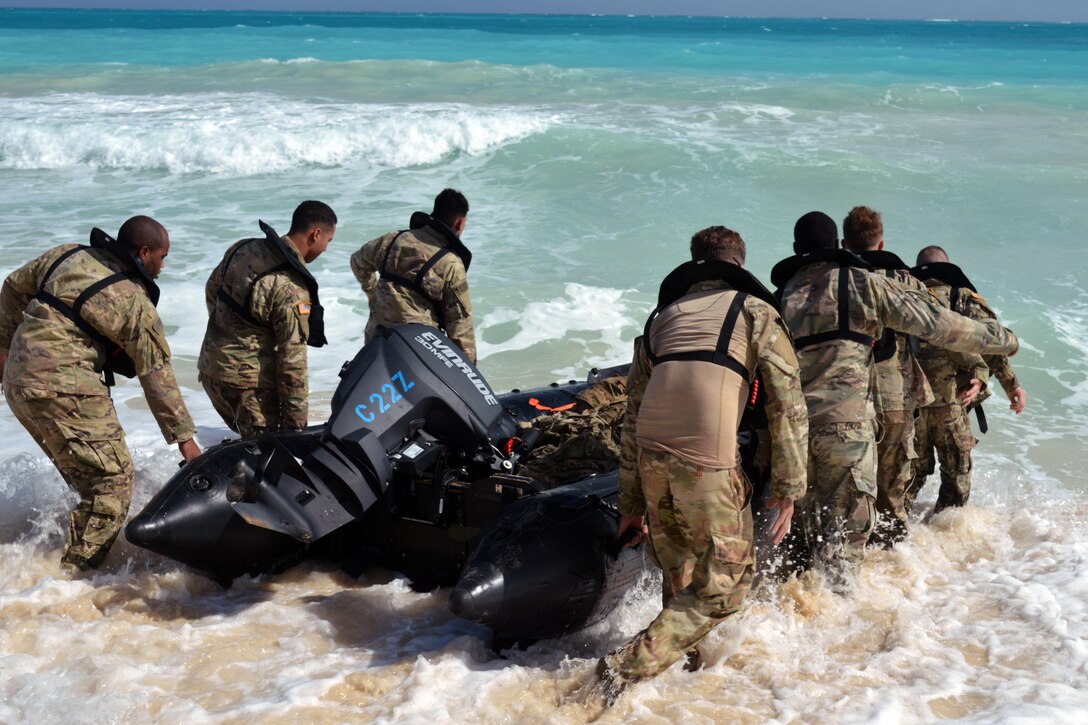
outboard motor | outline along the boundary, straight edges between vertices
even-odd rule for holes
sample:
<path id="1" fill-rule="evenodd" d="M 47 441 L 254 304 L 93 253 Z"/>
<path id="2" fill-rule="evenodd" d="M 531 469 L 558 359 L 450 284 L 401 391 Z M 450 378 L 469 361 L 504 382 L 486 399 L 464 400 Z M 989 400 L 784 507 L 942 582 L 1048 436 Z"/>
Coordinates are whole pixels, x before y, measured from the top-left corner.
<path id="1" fill-rule="evenodd" d="M 332 402 L 332 415 L 319 442 L 300 462 L 272 435 L 263 436 L 257 443 L 267 453 L 253 475 L 243 500 L 233 504 L 236 512 L 250 524 L 289 535 L 302 543 L 315 541 L 359 518 L 384 497 L 393 513 L 440 523 L 450 484 L 513 470 L 514 460 L 495 445 L 514 436 L 516 425 L 480 374 L 456 345 L 435 328 L 413 324 L 382 330 L 344 369 Z M 432 483 L 429 495 L 421 495 L 415 484 L 422 480 Z M 394 480 L 400 482 L 387 498 L 387 491 Z"/>
<path id="2" fill-rule="evenodd" d="M 126 526 L 126 537 L 132 543 L 207 572 L 226 583 L 240 574 L 276 571 L 314 554 L 335 557 L 354 570 L 380 562 L 423 581 L 449 583 L 455 581 L 478 531 L 511 502 L 542 489 L 536 481 L 515 474 L 518 458 L 529 446 L 515 438 L 517 420 L 529 420 L 541 411 L 525 401 L 540 399 L 547 406 L 568 404 L 573 399 L 571 389 L 550 388 L 497 397 L 459 348 L 436 329 L 421 324 L 380 331 L 341 372 L 328 423 L 301 431 L 268 433 L 256 439 L 223 441 L 183 467 Z"/>

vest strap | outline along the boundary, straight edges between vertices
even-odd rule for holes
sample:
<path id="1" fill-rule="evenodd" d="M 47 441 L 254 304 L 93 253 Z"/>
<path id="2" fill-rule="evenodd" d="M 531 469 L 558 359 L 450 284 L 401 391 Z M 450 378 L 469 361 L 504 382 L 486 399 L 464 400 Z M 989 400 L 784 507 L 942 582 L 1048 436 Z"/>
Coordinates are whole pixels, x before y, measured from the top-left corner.
<path id="1" fill-rule="evenodd" d="M 653 353 L 650 338 L 650 328 L 659 311 L 655 310 L 651 315 L 646 324 L 643 338 L 646 352 L 653 365 L 674 361 L 698 361 L 707 362 L 724 367 L 736 373 L 748 384 L 751 375 L 744 364 L 728 354 L 729 347 L 738 317 L 749 294 L 739 291 L 733 298 L 722 325 L 714 351 L 696 351 L 672 353 L 658 357 Z"/>
<path id="2" fill-rule="evenodd" d="M 42 279 L 35 297 L 38 301 L 51 307 L 69 320 L 101 347 L 107 359 L 102 370 L 106 387 L 113 387 L 116 383 L 115 371 L 129 377 L 135 376 L 135 364 L 119 345 L 92 326 L 81 314 L 82 308 L 91 297 L 107 287 L 120 281 L 137 277 L 137 272 L 117 272 L 92 284 L 78 295 L 72 307 L 45 289 L 45 286 L 60 264 L 78 252 L 90 250 L 81 244 L 59 256 L 48 269 Z"/>
<path id="3" fill-rule="evenodd" d="M 408 231 L 401 231 L 390 243 L 383 258 L 380 268 L 380 277 L 386 281 L 411 290 L 417 293 L 435 305 L 440 305 L 442 299 L 436 299 L 427 293 L 423 285 L 424 278 L 442 258 L 453 251 L 448 247 L 441 248 L 434 254 L 421 266 L 414 279 L 410 279 L 390 271 L 388 267 L 388 262 L 394 248 L 400 240 Z M 441 322 L 441 317 L 436 307 L 436 312 Z"/>
<path id="4" fill-rule="evenodd" d="M 871 337 L 849 329 L 849 279 L 847 266 L 840 266 L 838 270 L 838 329 L 796 338 L 794 342 L 797 350 L 840 339 L 858 343 L 872 348 L 875 340 Z"/>
<path id="5" fill-rule="evenodd" d="M 240 302 L 228 293 L 221 282 L 217 295 L 217 299 L 223 302 L 236 314 L 255 327 L 266 328 L 272 328 L 269 323 L 260 321 L 251 311 L 252 302 L 257 282 L 269 275 L 294 269 L 290 264 L 285 262 L 262 272 L 253 278 L 246 293 L 244 302 Z M 223 279 L 225 280 L 238 253 L 243 248 L 254 242 L 266 241 L 260 238 L 254 238 L 240 244 L 235 248 L 227 259 L 223 269 Z"/>

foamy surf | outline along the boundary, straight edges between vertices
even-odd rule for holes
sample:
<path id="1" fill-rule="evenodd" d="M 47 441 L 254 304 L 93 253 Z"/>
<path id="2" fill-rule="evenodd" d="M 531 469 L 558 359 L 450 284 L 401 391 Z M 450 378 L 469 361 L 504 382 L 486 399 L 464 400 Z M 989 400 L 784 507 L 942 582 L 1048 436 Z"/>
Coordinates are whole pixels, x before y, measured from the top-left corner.
<path id="1" fill-rule="evenodd" d="M 275 577 L 239 580 L 226 592 L 202 577 L 122 542 L 91 580 L 69 581 L 58 572 L 59 536 L 44 543 L 4 531 L 1 614 L 9 624 L 0 635 L 0 651 L 5 652 L 4 721 L 150 718 L 162 722 L 295 721 L 586 721 L 596 711 L 569 695 L 588 677 L 597 658 L 648 623 L 659 607 L 659 579 L 650 576 L 603 622 L 583 632 L 497 655 L 488 648 L 488 631 L 447 614 L 444 591 L 414 592 L 402 578 L 376 569 L 357 581 L 312 563 Z M 1088 626 L 1085 507 L 1043 504 L 1034 509 L 981 506 L 946 511 L 927 524 L 915 523 L 911 540 L 890 551 L 872 551 L 850 598 L 834 595 L 816 575 L 758 590 L 739 614 L 727 620 L 706 639 L 706 667 L 693 674 L 674 667 L 655 680 L 635 686 L 603 720 L 615 723 L 630 717 L 741 722 L 815 721 L 833 717 L 844 722 L 925 721 L 952 718 L 984 723 L 1025 716 L 1050 722 L 1077 722 L 1088 715 Z M 41 698 L 54 691 L 81 693 L 79 698 Z"/>
<path id="2" fill-rule="evenodd" d="M 279 172 L 298 167 L 336 167 L 359 164 L 388 168 L 403 168 L 438 163 L 458 154 L 478 155 L 546 130 L 554 119 L 547 115 L 502 108 L 485 109 L 456 104 L 399 106 L 311 102 L 303 104 L 263 94 L 223 94 L 169 97 L 100 96 L 92 94 L 60 94 L 32 99 L 9 99 L 0 115 L 0 169 L 35 170 L 88 166 L 94 169 L 161 170 L 174 174 L 248 175 Z"/>

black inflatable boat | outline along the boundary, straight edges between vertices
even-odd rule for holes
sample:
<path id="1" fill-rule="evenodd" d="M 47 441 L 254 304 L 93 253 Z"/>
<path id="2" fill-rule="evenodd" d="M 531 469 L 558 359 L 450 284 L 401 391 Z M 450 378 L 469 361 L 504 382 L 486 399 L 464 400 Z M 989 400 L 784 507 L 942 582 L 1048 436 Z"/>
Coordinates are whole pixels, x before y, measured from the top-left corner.
<path id="1" fill-rule="evenodd" d="M 449 604 L 454 614 L 488 625 L 509 638 L 528 641 L 579 629 L 607 610 L 643 571 L 646 557 L 617 543 L 617 477 L 613 473 L 545 492 L 534 479 L 517 475 L 518 463 L 529 447 L 517 437 L 517 423 L 571 403 L 576 393 L 601 377 L 625 370 L 592 371 L 585 381 L 496 396 L 479 372 L 439 330 L 421 325 L 408 325 L 385 331 L 342 368 L 328 423 L 304 431 L 267 434 L 256 439 L 223 442 L 184 466 L 125 528 L 128 541 L 209 574 L 224 584 L 238 576 L 279 571 L 309 556 L 335 557 L 351 572 L 378 563 L 404 573 L 421 586 L 454 585 Z"/>

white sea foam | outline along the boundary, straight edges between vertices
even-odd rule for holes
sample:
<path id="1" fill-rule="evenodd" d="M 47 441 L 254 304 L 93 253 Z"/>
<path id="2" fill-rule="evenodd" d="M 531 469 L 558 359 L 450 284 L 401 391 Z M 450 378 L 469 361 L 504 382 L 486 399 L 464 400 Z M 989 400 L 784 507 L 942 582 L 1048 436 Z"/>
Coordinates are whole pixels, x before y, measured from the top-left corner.
<path id="1" fill-rule="evenodd" d="M 504 360 L 503 353 L 521 352 L 515 359 L 545 348 L 552 365 L 549 370 L 559 379 L 584 379 L 587 369 L 593 365 L 604 366 L 630 361 L 630 331 L 639 325 L 638 316 L 645 313 L 624 297 L 624 290 L 593 287 L 570 282 L 564 286 L 563 295 L 552 299 L 528 301 L 521 307 L 501 307 L 484 315 L 478 324 L 478 354 L 486 369 L 495 371 L 495 378 L 502 384 L 521 385 L 542 384 L 546 381 L 513 377 Z M 491 329 L 502 330 L 501 336 L 489 333 Z"/>
<path id="2" fill-rule="evenodd" d="M 584 631 L 497 656 L 487 649 L 487 629 L 453 618 L 445 609 L 446 591 L 413 592 L 404 580 L 376 570 L 358 581 L 310 564 L 268 580 L 240 579 L 229 591 L 121 541 L 104 571 L 89 581 L 67 581 L 57 573 L 60 538 L 56 533 L 46 541 L 23 534 L 0 546 L 0 612 L 8 624 L 0 634 L 4 720 L 58 722 L 89 714 L 123 721 L 148 717 L 167 722 L 319 718 L 379 721 L 586 721 L 595 713 L 576 696 L 598 657 L 646 625 L 659 608 L 657 575 L 648 576 L 603 622 Z M 986 723 L 1032 714 L 1048 722 L 1080 722 L 1088 713 L 1088 546 L 1084 542 L 1084 502 L 980 505 L 944 512 L 927 525 L 916 523 L 911 540 L 891 551 L 871 551 L 852 597 L 834 596 L 817 577 L 762 589 L 704 641 L 704 670 L 686 674 L 677 665 L 654 680 L 636 685 L 621 699 L 614 714 L 621 718 L 726 721 L 821 720 L 831 716 L 844 722 L 926 721 L 952 717 Z M 154 488 L 150 480 L 167 473 L 167 462 L 137 452 L 141 500 Z M 25 514 L 26 501 L 8 503 Z M 926 498 L 916 515 L 934 502 Z"/>
<path id="3" fill-rule="evenodd" d="M 240 175 L 274 172 L 308 166 L 335 167 L 355 164 L 401 168 L 437 163 L 457 154 L 481 154 L 546 130 L 555 118 L 530 111 L 449 104 L 379 105 L 321 102 L 301 103 L 263 94 L 126 97 L 61 94 L 39 98 L 6 100 L 0 113 L 0 169 L 58 169 L 81 166 L 103 169 L 161 169 L 173 173 L 202 173 Z"/>
<path id="4" fill-rule="evenodd" d="M 1048 308 L 1044 313 L 1057 333 L 1059 341 L 1070 348 L 1074 353 L 1067 358 L 1068 373 L 1060 374 L 1058 378 L 1070 393 L 1062 402 L 1082 415 L 1084 419 L 1088 419 L 1088 362 L 1088 322 L 1088 292 L 1082 292 L 1079 296 L 1070 301 L 1067 305 L 1057 309 Z"/>

